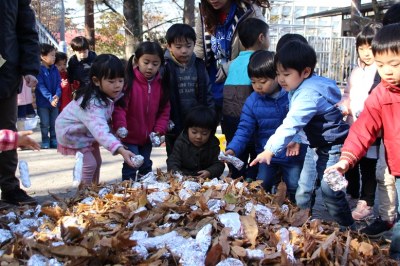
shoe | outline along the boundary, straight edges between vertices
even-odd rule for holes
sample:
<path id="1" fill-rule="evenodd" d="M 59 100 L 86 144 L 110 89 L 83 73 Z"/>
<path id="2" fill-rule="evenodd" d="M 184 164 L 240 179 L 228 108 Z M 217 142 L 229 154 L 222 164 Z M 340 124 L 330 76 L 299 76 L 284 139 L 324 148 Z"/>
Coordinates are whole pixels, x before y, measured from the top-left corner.
<path id="1" fill-rule="evenodd" d="M 5 202 L 16 205 L 37 205 L 37 201 L 33 198 L 28 195 L 25 191 L 19 188 L 17 188 L 17 189 L 9 191 L 2 191 L 1 199 Z"/>
<path id="2" fill-rule="evenodd" d="M 389 230 L 393 227 L 394 223 L 392 222 L 384 221 L 379 217 L 378 217 L 374 220 L 375 221 L 361 230 L 360 229 L 360 233 L 366 234 L 368 237 L 373 238 L 378 238 L 380 237 Z"/>
<path id="3" fill-rule="evenodd" d="M 353 219 L 359 221 L 359 220 L 363 220 L 369 217 L 372 217 L 373 215 L 373 208 L 367 205 L 367 202 L 364 200 L 359 200 L 357 204 L 357 207 L 352 211 L 352 215 Z"/>
<path id="4" fill-rule="evenodd" d="M 50 148 L 50 144 L 46 142 L 42 142 L 41 147 L 41 149 L 49 149 Z"/>
<path id="5" fill-rule="evenodd" d="M 57 141 L 56 140 L 52 140 L 50 143 L 50 148 L 54 149 L 57 148 Z"/>

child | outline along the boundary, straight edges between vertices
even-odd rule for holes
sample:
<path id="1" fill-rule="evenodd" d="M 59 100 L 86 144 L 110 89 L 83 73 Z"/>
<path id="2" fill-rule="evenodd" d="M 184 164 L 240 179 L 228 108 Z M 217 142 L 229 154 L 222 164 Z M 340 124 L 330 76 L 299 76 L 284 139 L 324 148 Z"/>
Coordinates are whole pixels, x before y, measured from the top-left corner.
<path id="1" fill-rule="evenodd" d="M 126 70 L 127 83 L 123 99 L 124 105 L 116 107 L 112 116 L 114 129 L 122 140 L 124 145 L 135 154 L 140 155 L 144 157 L 144 164 L 138 169 L 129 167 L 127 163 L 123 163 L 122 174 L 122 180 L 136 179 L 136 171 L 141 176 L 146 174 L 152 171 L 152 163 L 150 156 L 152 149 L 152 142 L 150 141 L 149 134 L 154 132 L 159 136 L 166 134 L 170 111 L 170 104 L 168 98 L 168 94 L 162 86 L 161 78 L 159 72 L 160 67 L 164 62 L 163 51 L 159 44 L 154 42 L 143 42 L 137 48 L 134 55 L 130 57 Z"/>
<path id="2" fill-rule="evenodd" d="M 274 53 L 267 51 L 260 50 L 253 53 L 248 64 L 248 71 L 254 91 L 247 99 L 244 104 L 238 128 L 231 142 L 228 144 L 226 153 L 234 156 L 241 153 L 246 147 L 246 145 L 255 135 L 256 147 L 256 152 L 261 152 L 268 139 L 275 131 L 277 127 L 281 124 L 287 113 L 289 103 L 287 93 L 276 84 L 276 72 L 274 66 Z M 302 144 L 300 155 L 292 157 L 287 157 L 288 152 L 284 149 L 273 158 L 270 165 L 264 164 L 259 165 L 257 178 L 263 180 L 263 186 L 266 191 L 270 192 L 275 180 L 274 178 L 278 170 L 282 170 L 283 174 L 283 179 L 287 186 L 287 189 L 290 200 L 295 203 L 295 196 L 298 185 L 298 181 L 303 166 L 305 153 L 308 145 Z"/>
<path id="3" fill-rule="evenodd" d="M 20 93 L 19 93 L 17 97 L 18 109 L 18 115 L 17 126 L 18 130 L 25 130 L 25 122 L 27 118 L 34 118 L 36 115 L 33 105 L 32 88 L 28 86 L 27 86 L 26 82 L 24 78 L 22 78 L 22 89 Z"/>
<path id="4" fill-rule="evenodd" d="M 196 34 L 192 27 L 186 24 L 178 24 L 171 25 L 166 34 L 167 46 L 167 50 L 165 54 L 165 68 L 163 76 L 170 91 L 170 99 L 171 107 L 170 120 L 174 123 L 174 127 L 166 134 L 166 147 L 168 157 L 171 153 L 175 141 L 183 129 L 183 123 L 186 115 L 194 106 L 203 105 L 214 109 L 214 103 L 211 91 L 211 87 L 205 66 L 204 61 L 196 57 L 193 51 L 196 38 Z"/>
<path id="5" fill-rule="evenodd" d="M 121 154 L 127 164 L 132 167 L 131 157 L 135 155 L 124 148 L 120 141 L 112 134 L 109 125 L 115 101 L 119 99 L 124 85 L 124 69 L 122 63 L 116 56 L 108 54 L 102 54 L 95 59 L 91 68 L 90 73 L 91 80 L 89 86 L 77 90 L 74 96 L 74 100 L 67 105 L 56 121 L 56 125 L 58 145 L 58 151 L 64 155 L 73 155 L 78 151 L 83 153 L 82 182 L 82 186 L 88 186 L 92 183 L 97 184 L 99 183 L 100 168 L 102 163 L 100 154 L 99 145 L 103 146 L 113 154 Z"/>
<path id="6" fill-rule="evenodd" d="M 75 54 L 71 57 L 68 63 L 68 67 L 67 69 L 69 81 L 72 86 L 74 90 L 87 86 L 90 82 L 90 75 L 89 77 L 90 68 L 96 56 L 95 52 L 89 50 L 89 42 L 85 37 L 81 36 L 77 36 L 71 40 L 71 47 Z"/>
<path id="7" fill-rule="evenodd" d="M 371 92 L 370 96 L 366 99 L 363 111 L 352 126 L 349 134 L 343 146 L 340 161 L 336 164 L 326 169 L 325 172 L 336 170 L 344 173 L 354 166 L 366 153 L 369 147 L 379 135 L 382 130 L 383 134 L 382 136 L 386 151 L 387 161 L 390 173 L 396 177 L 396 183 L 397 195 L 400 195 L 400 156 L 398 151 L 400 143 L 399 131 L 400 111 L 399 113 L 400 103 L 400 23 L 384 26 L 376 35 L 372 42 L 372 50 L 380 77 L 382 82 Z M 390 257 L 400 261 L 400 222 L 397 222 L 393 228 L 390 249 Z M 399 203 L 400 197 L 397 197 Z"/>
<path id="8" fill-rule="evenodd" d="M 42 142 L 41 147 L 42 149 L 57 148 L 57 144 L 55 128 L 55 121 L 58 115 L 58 102 L 61 95 L 61 78 L 57 68 L 54 64 L 55 60 L 56 48 L 48 44 L 43 43 L 41 45 L 41 66 L 38 78 L 38 83 L 35 90 L 37 110 L 40 119 L 40 123 Z"/>
<path id="9" fill-rule="evenodd" d="M 199 178 L 209 178 L 220 177 L 224 170 L 224 164 L 217 159 L 220 151 L 219 142 L 215 135 L 217 124 L 217 120 L 215 112 L 210 108 L 203 106 L 199 106 L 192 109 L 186 116 L 184 129 L 176 141 L 172 154 L 167 158 L 167 167 L 168 171 L 177 171 L 182 172 L 183 175 L 192 176 Z"/>
<path id="10" fill-rule="evenodd" d="M 56 52 L 55 62 L 55 66 L 56 66 L 60 74 L 61 80 L 61 89 L 62 91 L 61 95 L 59 108 L 59 112 L 61 112 L 70 101 L 71 103 L 72 97 L 72 90 L 71 85 L 68 80 L 68 75 L 66 65 L 67 67 L 67 56 L 65 53 L 61 52 Z"/>
<path id="11" fill-rule="evenodd" d="M 356 37 L 356 47 L 359 58 L 359 67 L 355 68 L 352 72 L 349 79 L 348 85 L 344 91 L 342 99 L 338 104 L 342 109 L 342 113 L 348 116 L 346 120 L 351 126 L 363 109 L 364 103 L 367 97 L 375 76 L 377 70 L 371 48 L 371 43 L 373 38 L 382 27 L 380 23 L 373 22 L 366 25 Z M 375 175 L 378 156 L 380 139 L 379 141 L 369 149 L 369 151 L 352 170 L 346 173 L 346 178 L 349 182 L 346 192 L 354 198 L 359 198 L 356 209 L 352 211 L 353 220 L 361 220 L 373 216 L 373 208 L 375 197 L 375 192 L 377 184 Z M 360 193 L 360 177 L 361 179 L 361 196 Z"/>
<path id="12" fill-rule="evenodd" d="M 255 18 L 249 18 L 238 25 L 238 32 L 239 38 L 245 50 L 240 52 L 238 56 L 231 62 L 223 91 L 223 104 L 222 113 L 223 117 L 221 125 L 223 134 L 225 134 L 226 140 L 228 144 L 232 140 L 239 123 L 243 105 L 249 95 L 253 92 L 252 83 L 247 72 L 247 67 L 250 57 L 254 51 L 268 49 L 269 45 L 269 26 L 262 20 Z M 245 164 L 239 172 L 236 168 L 229 164 L 232 178 L 237 178 L 242 176 L 250 180 L 257 178 L 257 166 L 248 167 L 249 160 L 252 161 L 256 156 L 254 141 L 249 139 L 246 148 L 242 150 L 237 155 Z"/>
<path id="13" fill-rule="evenodd" d="M 324 169 L 337 162 L 342 144 L 348 133 L 349 126 L 343 121 L 343 117 L 340 111 L 335 105 L 341 98 L 340 90 L 334 81 L 313 74 L 316 63 L 316 54 L 313 48 L 307 44 L 296 41 L 291 41 L 278 50 L 275 59 L 278 83 L 289 93 L 289 111 L 286 117 L 276 131 L 268 140 L 264 150 L 251 164 L 264 163 L 270 164 L 272 157 L 277 155 L 282 150 L 288 146 L 295 135 L 304 130 L 311 147 L 315 147 L 318 158 L 316 165 L 319 180 L 321 184 L 322 195 L 329 213 L 343 229 L 349 226 L 354 228 L 354 223 L 349 206 L 343 191 L 334 192 L 322 178 Z"/>
<path id="14" fill-rule="evenodd" d="M 23 131 L 15 132 L 11 130 L 3 129 L 5 130 L 0 130 L 0 152 L 5 151 L 16 149 L 17 147 L 21 147 L 28 148 L 35 150 L 39 150 L 40 146 L 37 142 L 30 138 L 28 135 L 30 135 L 34 132 L 30 131 Z"/>

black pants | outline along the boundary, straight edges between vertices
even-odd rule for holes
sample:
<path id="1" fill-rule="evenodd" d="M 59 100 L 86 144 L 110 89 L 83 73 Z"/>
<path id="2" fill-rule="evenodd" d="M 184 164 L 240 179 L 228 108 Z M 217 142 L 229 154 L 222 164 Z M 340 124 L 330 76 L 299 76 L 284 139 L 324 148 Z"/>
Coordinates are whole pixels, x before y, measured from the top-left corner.
<path id="1" fill-rule="evenodd" d="M 363 157 L 356 165 L 345 174 L 345 176 L 348 181 L 347 194 L 349 194 L 354 198 L 359 198 L 366 201 L 368 206 L 374 206 L 375 193 L 377 184 L 376 177 L 376 169 L 377 159 L 371 159 Z M 360 192 L 360 178 L 361 180 L 361 195 Z"/>
<path id="2" fill-rule="evenodd" d="M 19 180 L 15 177 L 15 173 L 18 163 L 17 150 L 11 150 L 9 151 L 4 151 L 0 153 L 0 187 L 2 191 L 10 191 L 14 190 L 19 187 Z M 16 131 L 17 111 L 17 95 L 16 91 L 14 95 L 8 98 L 0 99 L 0 112 L 1 116 L 0 121 L 0 129 L 8 129 Z"/>

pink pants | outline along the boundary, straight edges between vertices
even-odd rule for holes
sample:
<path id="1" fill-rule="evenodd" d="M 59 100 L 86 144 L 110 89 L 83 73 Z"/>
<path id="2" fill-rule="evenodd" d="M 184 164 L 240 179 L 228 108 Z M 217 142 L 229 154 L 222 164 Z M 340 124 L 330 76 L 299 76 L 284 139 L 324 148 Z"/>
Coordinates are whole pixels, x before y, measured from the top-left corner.
<path id="1" fill-rule="evenodd" d="M 82 178 L 81 182 L 83 186 L 89 186 L 93 183 L 94 184 L 99 184 L 100 169 L 102 161 L 100 152 L 99 145 L 98 143 L 94 143 L 92 147 L 94 149 L 83 152 Z"/>

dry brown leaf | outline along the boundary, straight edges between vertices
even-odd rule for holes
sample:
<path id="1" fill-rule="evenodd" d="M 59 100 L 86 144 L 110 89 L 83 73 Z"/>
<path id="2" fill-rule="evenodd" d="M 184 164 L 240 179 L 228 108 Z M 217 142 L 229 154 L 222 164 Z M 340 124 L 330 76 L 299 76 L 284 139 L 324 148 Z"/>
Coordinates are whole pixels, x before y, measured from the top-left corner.
<path id="1" fill-rule="evenodd" d="M 229 256 L 230 248 L 230 242 L 229 244 L 228 239 L 231 229 L 226 227 L 222 229 L 220 235 L 218 239 L 218 243 L 221 245 L 222 249 L 222 259 L 224 259 L 228 257 Z"/>
<path id="2" fill-rule="evenodd" d="M 210 250 L 208 252 L 206 256 L 205 263 L 206 266 L 212 266 L 218 264 L 218 262 L 220 262 L 222 254 L 222 247 L 218 242 L 217 244 L 212 246 Z"/>
<path id="3" fill-rule="evenodd" d="M 287 187 L 285 183 L 284 182 L 280 182 L 277 188 L 277 190 L 274 196 L 273 203 L 278 205 L 279 206 L 280 206 L 285 202 L 286 196 Z"/>
<path id="4" fill-rule="evenodd" d="M 365 242 L 361 242 L 359 247 L 358 249 L 359 253 L 363 254 L 368 257 L 372 256 L 373 254 L 373 246 L 370 244 Z"/>
<path id="5" fill-rule="evenodd" d="M 58 206 L 52 207 L 42 207 L 41 210 L 42 213 L 49 216 L 50 217 L 56 220 L 57 220 L 62 217 L 65 213 L 65 212 L 61 207 L 57 205 Z"/>
<path id="6" fill-rule="evenodd" d="M 293 214 L 290 220 L 291 225 L 297 227 L 303 226 L 304 223 L 308 220 L 310 216 L 309 215 L 309 209 L 300 209 L 297 211 L 293 211 Z"/>
<path id="7" fill-rule="evenodd" d="M 79 257 L 89 257 L 90 255 L 87 249 L 83 247 L 79 246 L 73 246 L 63 245 L 61 246 L 53 246 L 49 248 L 50 252 L 54 254 L 62 256 Z"/>
<path id="8" fill-rule="evenodd" d="M 255 248 L 256 244 L 256 239 L 258 235 L 258 226 L 256 221 L 254 217 L 248 216 L 240 216 L 240 220 L 242 224 L 245 234 L 248 240 L 250 241 L 252 249 L 253 248 Z"/>
<path id="9" fill-rule="evenodd" d="M 246 254 L 246 250 L 242 247 L 238 246 L 232 246 L 231 248 L 232 252 L 236 254 L 239 257 L 245 257 L 247 253 Z"/>
<path id="10" fill-rule="evenodd" d="M 314 252 L 311 257 L 311 260 L 313 260 L 320 256 L 321 252 L 321 250 L 325 250 L 329 248 L 332 245 L 333 241 L 337 240 L 336 233 L 337 232 L 333 232 Z"/>

